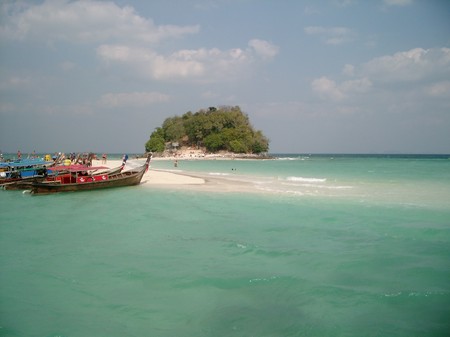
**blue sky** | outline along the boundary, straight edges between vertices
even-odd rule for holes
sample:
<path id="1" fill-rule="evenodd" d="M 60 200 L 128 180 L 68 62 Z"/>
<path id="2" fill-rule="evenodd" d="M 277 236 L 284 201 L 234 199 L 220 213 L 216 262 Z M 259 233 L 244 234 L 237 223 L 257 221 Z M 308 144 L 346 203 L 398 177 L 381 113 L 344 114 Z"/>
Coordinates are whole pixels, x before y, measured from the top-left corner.
<path id="1" fill-rule="evenodd" d="M 150 135 L 166 118 L 214 106 L 239 106 L 249 117 L 254 127 L 270 138 L 270 153 L 450 153 L 450 0 L 345 0 L 311 1 L 228 0 L 76 1 L 51 0 L 46 1 L 1 1 L 0 9 L 0 151 L 12 152 L 88 151 L 122 153 L 142 152 Z"/>

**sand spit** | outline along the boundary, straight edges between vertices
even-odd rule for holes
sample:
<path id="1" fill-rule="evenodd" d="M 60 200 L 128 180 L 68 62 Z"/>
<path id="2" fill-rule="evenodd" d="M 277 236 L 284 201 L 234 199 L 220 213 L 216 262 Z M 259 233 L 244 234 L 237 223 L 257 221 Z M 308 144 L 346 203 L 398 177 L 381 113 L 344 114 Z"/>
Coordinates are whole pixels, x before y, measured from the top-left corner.
<path id="1" fill-rule="evenodd" d="M 195 173 L 174 172 L 160 169 L 152 169 L 151 164 L 149 169 L 145 174 L 141 182 L 141 186 L 152 188 L 189 189 L 187 190 L 218 192 L 249 192 L 253 190 L 252 185 L 248 183 L 227 178 L 212 176 L 207 174 Z M 101 165 L 111 168 L 120 166 L 122 162 L 119 160 L 108 160 L 106 164 L 102 164 L 102 160 L 93 160 L 93 166 Z M 140 166 L 145 162 L 144 158 L 140 159 L 129 159 L 124 169 L 127 170 Z"/>

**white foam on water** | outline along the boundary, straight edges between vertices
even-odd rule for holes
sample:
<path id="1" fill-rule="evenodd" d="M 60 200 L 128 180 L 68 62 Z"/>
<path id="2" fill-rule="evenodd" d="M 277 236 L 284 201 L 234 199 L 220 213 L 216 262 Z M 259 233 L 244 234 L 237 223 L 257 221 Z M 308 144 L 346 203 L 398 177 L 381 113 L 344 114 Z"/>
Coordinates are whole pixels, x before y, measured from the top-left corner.
<path id="1" fill-rule="evenodd" d="M 210 172 L 207 174 L 214 176 L 227 176 L 231 175 L 228 173 L 214 172 Z"/>
<path id="2" fill-rule="evenodd" d="M 308 183 L 304 184 L 286 183 L 281 183 L 282 185 L 287 186 L 292 186 L 316 188 L 323 189 L 328 189 L 332 190 L 337 189 L 335 190 L 344 189 L 351 189 L 355 188 L 353 186 L 343 185 L 338 185 L 336 186 L 330 185 L 312 184 Z"/>
<path id="3" fill-rule="evenodd" d="M 300 177 L 292 176 L 286 178 L 287 181 L 300 182 L 306 182 L 317 183 L 321 183 L 326 182 L 327 179 L 325 178 L 312 178 Z"/>

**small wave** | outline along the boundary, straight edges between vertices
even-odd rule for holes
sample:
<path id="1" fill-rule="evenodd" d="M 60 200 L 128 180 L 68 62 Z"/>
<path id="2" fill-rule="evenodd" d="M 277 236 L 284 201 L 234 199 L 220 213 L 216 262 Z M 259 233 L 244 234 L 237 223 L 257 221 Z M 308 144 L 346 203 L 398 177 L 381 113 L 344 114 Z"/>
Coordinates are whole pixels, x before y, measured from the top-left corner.
<path id="1" fill-rule="evenodd" d="M 249 283 L 262 282 L 270 282 L 272 280 L 278 279 L 278 277 L 276 276 L 271 276 L 273 277 L 263 278 L 254 278 L 249 280 Z"/>
<path id="2" fill-rule="evenodd" d="M 335 186 L 331 185 L 330 186 L 324 185 L 315 184 L 305 183 L 300 184 L 292 183 L 282 183 L 283 186 L 289 186 L 307 188 L 330 189 L 328 190 L 340 190 L 351 189 L 355 188 L 353 186 L 339 185 Z"/>
<path id="3" fill-rule="evenodd" d="M 276 160 L 283 161 L 291 161 L 300 160 L 302 161 L 307 160 L 310 158 L 308 157 L 280 157 L 276 158 Z"/>
<path id="4" fill-rule="evenodd" d="M 286 178 L 287 181 L 300 182 L 317 183 L 322 182 L 326 182 L 327 179 L 325 178 L 309 178 L 292 176 Z"/>
<path id="5" fill-rule="evenodd" d="M 402 295 L 402 292 L 396 292 L 394 293 L 387 293 L 383 295 L 386 297 L 397 297 Z"/>
<path id="6" fill-rule="evenodd" d="M 355 187 L 351 186 L 347 186 L 343 185 L 344 186 L 330 186 L 327 188 L 332 189 L 338 189 L 336 190 L 343 189 L 352 189 Z"/>
<path id="7" fill-rule="evenodd" d="M 295 157 L 297 158 L 289 157 L 284 157 L 282 158 L 277 158 L 277 160 L 284 161 L 289 160 L 287 161 L 299 160 L 299 158 Z"/>
<path id="8" fill-rule="evenodd" d="M 263 192 L 278 194 L 284 194 L 301 196 L 305 195 L 302 191 L 298 191 L 281 189 L 276 188 L 264 187 L 257 187 L 257 189 Z"/>
<path id="9" fill-rule="evenodd" d="M 446 296 L 450 293 L 443 291 L 397 291 L 399 292 L 385 293 L 384 296 L 387 297 L 400 297 L 398 296 L 405 297 L 420 297 L 441 296 Z"/>
<path id="10" fill-rule="evenodd" d="M 215 176 L 228 176 L 231 174 L 226 173 L 214 172 L 210 172 L 207 174 Z"/>

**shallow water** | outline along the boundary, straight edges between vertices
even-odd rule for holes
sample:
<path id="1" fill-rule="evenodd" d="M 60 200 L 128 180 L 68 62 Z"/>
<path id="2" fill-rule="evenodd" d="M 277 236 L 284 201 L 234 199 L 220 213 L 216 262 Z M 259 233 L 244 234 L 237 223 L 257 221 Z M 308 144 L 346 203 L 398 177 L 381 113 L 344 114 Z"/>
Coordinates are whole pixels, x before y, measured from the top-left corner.
<path id="1" fill-rule="evenodd" d="M 152 168 L 170 170 L 174 172 L 185 173 L 196 172 L 207 178 L 221 178 L 250 184 L 259 192 L 270 192 L 283 197 L 290 196 L 298 197 L 307 196 L 312 196 L 320 198 L 348 199 L 354 202 L 373 204 L 402 205 L 406 206 L 450 209 L 450 161 L 446 156 L 386 157 L 346 156 L 327 156 L 323 155 L 309 156 L 295 156 L 289 155 L 276 160 L 186 160 L 178 161 L 178 167 L 173 167 L 172 161 L 152 161 Z"/>
<path id="2" fill-rule="evenodd" d="M 215 193 L 193 189 L 151 188 L 143 186 L 102 191 L 36 196 L 13 191 L 0 191 L 1 224 L 0 229 L 0 336 L 445 336 L 450 330 L 450 210 L 449 161 L 421 159 L 351 158 L 307 158 L 303 159 L 272 161 L 181 161 L 177 170 L 251 182 L 252 193 Z M 153 161 L 153 168 L 175 169 L 172 162 Z"/>

